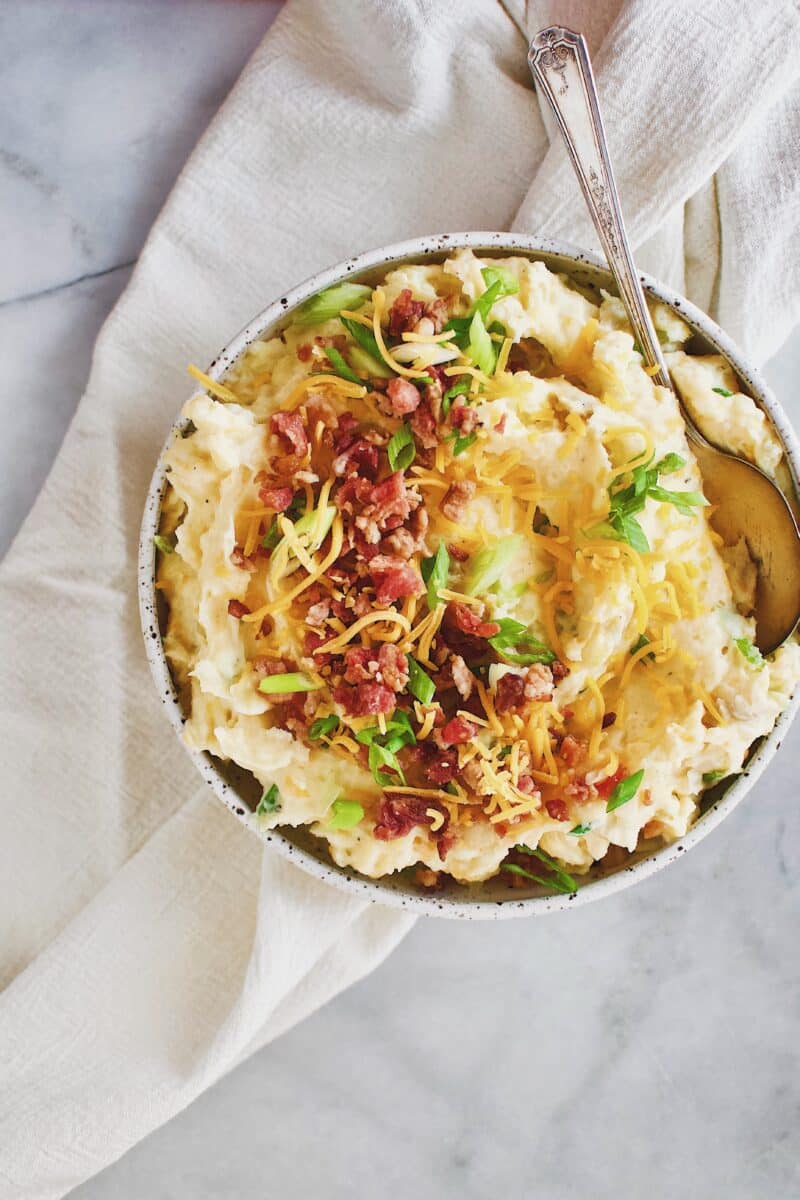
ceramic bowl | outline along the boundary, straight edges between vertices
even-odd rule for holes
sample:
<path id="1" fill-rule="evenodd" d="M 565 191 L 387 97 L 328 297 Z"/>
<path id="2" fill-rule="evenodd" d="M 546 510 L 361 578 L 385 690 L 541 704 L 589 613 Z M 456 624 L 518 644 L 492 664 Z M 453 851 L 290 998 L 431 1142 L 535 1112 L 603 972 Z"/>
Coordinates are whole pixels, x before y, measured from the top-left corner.
<path id="1" fill-rule="evenodd" d="M 505 878 L 467 886 L 450 882 L 428 893 L 414 883 L 410 872 L 374 880 L 333 864 L 325 844 L 304 829 L 261 830 L 252 814 L 261 790 L 251 775 L 232 764 L 219 761 L 207 753 L 188 752 L 214 794 L 261 840 L 316 878 L 370 900 L 424 914 L 464 919 L 486 919 L 534 915 L 576 907 L 641 881 L 683 856 L 738 806 L 776 752 L 800 703 L 799 692 L 771 731 L 754 749 L 743 772 L 704 793 L 699 817 L 684 838 L 670 845 L 642 845 L 622 862 L 600 861 L 585 878 L 575 895 L 551 895 L 533 884 L 529 892 L 509 889 Z M 208 368 L 208 375 L 219 381 L 251 342 L 281 332 L 293 310 L 310 296 L 345 278 L 375 282 L 388 269 L 407 261 L 441 261 L 460 246 L 498 256 L 511 253 L 526 255 L 582 283 L 599 284 L 614 291 L 609 272 L 597 257 L 564 244 L 517 234 L 473 232 L 424 237 L 370 251 L 315 275 L 269 305 L 231 341 Z M 653 278 L 641 276 L 647 295 L 672 307 L 693 328 L 693 349 L 724 354 L 747 391 L 768 415 L 782 443 L 797 490 L 800 473 L 800 444 L 779 404 L 757 372 L 722 330 L 690 302 Z M 154 585 L 154 535 L 158 529 L 161 501 L 167 483 L 162 461 L 158 462 L 149 488 L 141 531 L 138 573 L 141 618 L 148 660 L 163 707 L 179 736 L 185 721 L 163 651 L 161 636 L 165 614 Z"/>

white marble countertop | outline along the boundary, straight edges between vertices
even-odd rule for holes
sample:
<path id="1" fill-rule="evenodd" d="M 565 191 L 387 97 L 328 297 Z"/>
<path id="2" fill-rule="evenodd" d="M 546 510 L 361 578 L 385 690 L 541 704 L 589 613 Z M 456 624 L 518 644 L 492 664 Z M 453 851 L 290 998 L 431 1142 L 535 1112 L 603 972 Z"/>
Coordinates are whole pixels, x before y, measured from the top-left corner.
<path id="1" fill-rule="evenodd" d="M 632 891 L 557 918 L 495 924 L 421 923 L 376 974 L 241 1066 L 186 1111 L 76 1193 L 82 1200 L 281 1196 L 341 1198 L 412 1192 L 417 1200 L 462 1196 L 671 1200 L 676 1194 L 695 1200 L 785 1200 L 800 1194 L 797 1131 L 798 874 L 789 848 L 800 835 L 800 728 L 740 810 L 686 860 Z M 0 554 L 14 535 L 45 477 L 86 381 L 94 338 L 126 282 L 139 248 L 183 161 L 267 26 L 277 5 L 269 0 L 118 0 L 115 5 L 86 0 L 28 0 L 0 11 L 4 50 L 4 101 L 0 115 L 0 345 L 4 382 L 0 398 Z M 800 410 L 792 385 L 800 370 L 800 338 L 797 334 L 766 372 L 798 419 Z"/>

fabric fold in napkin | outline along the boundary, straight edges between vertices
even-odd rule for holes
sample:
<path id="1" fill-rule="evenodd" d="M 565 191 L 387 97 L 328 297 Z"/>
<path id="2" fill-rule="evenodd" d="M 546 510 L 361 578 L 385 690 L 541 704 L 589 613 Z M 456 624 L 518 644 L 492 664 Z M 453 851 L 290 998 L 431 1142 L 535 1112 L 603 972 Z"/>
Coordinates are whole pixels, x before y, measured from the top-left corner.
<path id="1" fill-rule="evenodd" d="M 799 30 L 795 5 L 743 6 L 735 0 L 689 3 L 500 3 L 496 0 L 290 0 L 197 148 L 148 238 L 134 277 L 99 337 L 87 390 L 50 478 L 0 571 L 3 730 L 0 949 L 0 1199 L 43 1200 L 64 1194 L 177 1112 L 236 1063 L 376 966 L 410 927 L 411 918 L 319 884 L 262 847 L 207 791 L 178 747 L 154 694 L 142 651 L 135 591 L 135 554 L 143 497 L 163 438 L 188 388 L 184 364 L 209 361 L 234 332 L 283 289 L 326 265 L 383 242 L 444 230 L 513 228 L 596 244 L 561 146 L 550 147 L 526 67 L 527 37 L 554 20 L 587 30 L 623 197 L 642 264 L 708 308 L 756 359 L 775 351 L 798 316 L 797 194 Z"/>

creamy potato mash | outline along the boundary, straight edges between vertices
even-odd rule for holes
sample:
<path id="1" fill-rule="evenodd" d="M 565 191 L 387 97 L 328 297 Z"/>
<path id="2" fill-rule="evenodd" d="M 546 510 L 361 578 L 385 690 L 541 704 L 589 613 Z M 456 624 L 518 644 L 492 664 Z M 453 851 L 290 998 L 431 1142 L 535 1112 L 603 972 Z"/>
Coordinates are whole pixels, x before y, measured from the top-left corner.
<path id="1" fill-rule="evenodd" d="M 527 258 L 484 259 L 462 249 L 441 265 L 409 265 L 389 272 L 375 288 L 345 283 L 309 300 L 281 336 L 251 344 L 220 386 L 208 380 L 185 406 L 183 427 L 167 453 L 168 488 L 159 538 L 158 584 L 170 609 L 164 646 L 188 714 L 186 741 L 252 771 L 263 791 L 253 823 L 307 827 L 328 841 L 333 859 L 374 877 L 415 866 L 421 882 L 433 885 L 442 871 L 466 883 L 498 873 L 565 891 L 614 845 L 632 851 L 642 839 L 678 839 L 694 821 L 703 789 L 740 770 L 754 741 L 770 730 L 800 677 L 800 648 L 791 640 L 765 662 L 753 645 L 755 570 L 745 546 L 723 547 L 713 528 L 677 401 L 647 375 L 617 298 L 589 293 Z M 782 449 L 770 425 L 720 356 L 684 353 L 690 330 L 674 311 L 654 308 L 676 383 L 707 432 L 773 474 Z"/>

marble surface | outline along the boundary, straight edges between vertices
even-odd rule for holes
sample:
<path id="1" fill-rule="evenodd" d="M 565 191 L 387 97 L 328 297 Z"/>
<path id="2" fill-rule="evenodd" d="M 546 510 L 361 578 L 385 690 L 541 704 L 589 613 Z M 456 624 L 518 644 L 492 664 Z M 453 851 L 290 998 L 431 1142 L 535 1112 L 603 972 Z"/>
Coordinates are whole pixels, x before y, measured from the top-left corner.
<path id="1" fill-rule="evenodd" d="M 800 728 L 738 813 L 684 861 L 636 889 L 568 915 L 494 925 L 422 922 L 376 974 L 238 1068 L 187 1110 L 73 1195 L 83 1200 L 286 1196 L 344 1198 L 413 1192 L 417 1200 L 494 1195 L 555 1200 L 687 1197 L 691 1200 L 787 1200 L 800 1194 L 797 1129 L 798 882 L 792 845 L 800 836 Z M 5 385 L 0 393 L 0 553 L 9 544 L 40 487 L 83 389 L 98 328 L 123 288 L 144 236 L 185 158 L 279 6 L 266 0 L 115 0 L 30 0 L 0 7 L 4 93 L 0 122 L 0 346 Z M 800 336 L 769 364 L 767 375 L 799 420 Z"/>

